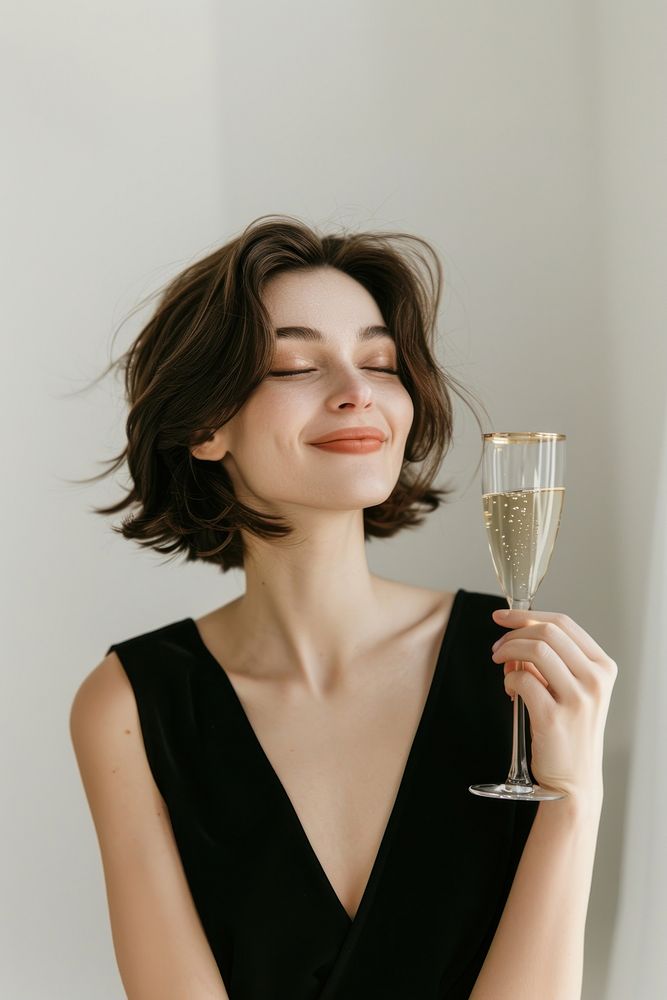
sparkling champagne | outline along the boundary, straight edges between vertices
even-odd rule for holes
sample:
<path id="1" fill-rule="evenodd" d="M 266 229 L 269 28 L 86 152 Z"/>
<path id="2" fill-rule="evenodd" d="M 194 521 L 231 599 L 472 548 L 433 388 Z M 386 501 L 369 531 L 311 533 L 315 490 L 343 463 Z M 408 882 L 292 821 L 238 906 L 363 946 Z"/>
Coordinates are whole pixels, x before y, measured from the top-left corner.
<path id="1" fill-rule="evenodd" d="M 543 488 L 483 494 L 483 509 L 488 541 L 495 570 L 504 592 L 513 595 L 515 600 L 529 600 L 536 592 L 547 570 L 559 528 L 564 498 L 564 487 L 547 487 Z"/>

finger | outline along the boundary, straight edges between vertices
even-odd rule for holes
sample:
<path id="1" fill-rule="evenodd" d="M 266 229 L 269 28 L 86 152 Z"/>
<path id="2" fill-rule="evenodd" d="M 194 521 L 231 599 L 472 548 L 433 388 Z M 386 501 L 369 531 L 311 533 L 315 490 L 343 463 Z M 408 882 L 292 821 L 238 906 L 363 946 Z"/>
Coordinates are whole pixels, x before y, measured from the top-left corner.
<path id="1" fill-rule="evenodd" d="M 571 672 L 584 686 L 588 687 L 593 683 L 595 674 L 599 672 L 600 665 L 589 659 L 579 645 L 558 625 L 554 622 L 542 622 L 537 624 L 527 625 L 505 633 L 501 638 L 496 652 L 503 648 L 507 642 L 522 639 L 531 639 L 535 641 L 545 643 L 553 649 Z M 513 658 L 517 658 L 515 653 L 512 653 Z M 536 657 L 530 657 L 534 661 Z"/>
<path id="2" fill-rule="evenodd" d="M 553 713 L 556 702 L 552 695 L 528 670 L 517 670 L 507 674 L 504 681 L 505 690 L 509 693 L 519 694 L 525 703 L 531 719 L 531 734 L 533 725 L 539 720 L 543 720 L 545 725 Z"/>
<path id="3" fill-rule="evenodd" d="M 522 668 L 530 672 L 546 687 L 548 686 L 548 682 L 533 663 L 528 661 L 511 660 L 503 664 L 503 671 L 505 675 L 514 670 Z"/>
<path id="4" fill-rule="evenodd" d="M 512 628 L 544 622 L 552 622 L 560 627 L 579 647 L 588 658 L 596 662 L 605 663 L 610 662 L 610 657 L 589 634 L 576 622 L 566 614 L 555 612 L 500 608 L 493 611 L 492 616 L 497 623 L 508 628 Z"/>
<path id="5" fill-rule="evenodd" d="M 542 675 L 547 679 L 549 688 L 558 702 L 572 702 L 579 698 L 580 688 L 577 679 L 555 650 L 543 640 L 512 638 L 504 641 L 493 654 L 493 659 L 497 662 L 505 661 L 509 658 L 534 662 Z M 520 673 L 525 671 L 513 671 Z"/>

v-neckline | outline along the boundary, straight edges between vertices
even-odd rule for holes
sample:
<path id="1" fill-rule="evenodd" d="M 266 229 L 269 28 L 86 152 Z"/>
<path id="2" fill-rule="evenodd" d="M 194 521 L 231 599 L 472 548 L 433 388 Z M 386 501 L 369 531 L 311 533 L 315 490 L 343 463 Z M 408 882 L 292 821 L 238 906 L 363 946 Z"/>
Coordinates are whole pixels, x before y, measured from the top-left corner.
<path id="1" fill-rule="evenodd" d="M 410 774 L 413 769 L 418 746 L 432 712 L 457 618 L 464 591 L 460 587 L 455 594 L 442 636 L 427 693 L 409 748 L 399 783 L 383 833 L 354 916 L 350 916 L 339 897 L 315 850 L 287 791 L 253 727 L 237 692 L 227 672 L 206 645 L 195 621 L 191 616 L 183 620 L 191 630 L 191 634 L 203 659 L 219 673 L 230 693 L 252 742 L 267 766 L 270 778 L 276 785 L 289 810 L 302 843 L 314 862 L 328 894 L 350 928 L 357 923 L 366 905 L 389 845 L 390 838 L 398 816 L 400 805 L 405 794 Z"/>

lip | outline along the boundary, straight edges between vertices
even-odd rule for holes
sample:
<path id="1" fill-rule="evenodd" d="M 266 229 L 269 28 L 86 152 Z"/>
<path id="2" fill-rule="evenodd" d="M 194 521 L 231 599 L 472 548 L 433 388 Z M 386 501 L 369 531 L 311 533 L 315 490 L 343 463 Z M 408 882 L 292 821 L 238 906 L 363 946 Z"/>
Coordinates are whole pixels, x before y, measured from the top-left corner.
<path id="1" fill-rule="evenodd" d="M 373 439 L 384 442 L 387 436 L 383 431 L 376 427 L 370 426 L 359 426 L 355 427 L 342 428 L 324 435 L 310 442 L 312 444 L 322 444 L 337 441 L 360 439 Z"/>
<path id="2" fill-rule="evenodd" d="M 356 438 L 340 439 L 312 445 L 320 450 L 334 453 L 363 455 L 378 451 L 384 446 L 384 442 L 376 438 L 366 437 L 364 438 Z"/>

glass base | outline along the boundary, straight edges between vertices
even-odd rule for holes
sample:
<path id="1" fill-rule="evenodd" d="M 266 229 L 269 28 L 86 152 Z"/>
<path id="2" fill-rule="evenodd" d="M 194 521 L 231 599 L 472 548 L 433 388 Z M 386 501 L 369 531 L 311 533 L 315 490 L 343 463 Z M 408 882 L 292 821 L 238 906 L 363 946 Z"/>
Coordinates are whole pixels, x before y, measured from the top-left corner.
<path id="1" fill-rule="evenodd" d="M 533 801 L 561 799 L 567 797 L 565 793 L 543 787 L 536 784 L 512 784 L 502 783 L 500 784 L 481 784 L 469 786 L 469 792 L 480 796 L 519 801 Z"/>

